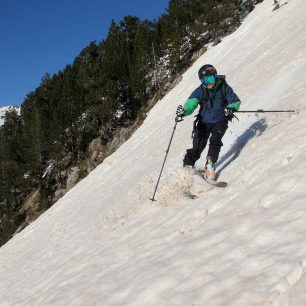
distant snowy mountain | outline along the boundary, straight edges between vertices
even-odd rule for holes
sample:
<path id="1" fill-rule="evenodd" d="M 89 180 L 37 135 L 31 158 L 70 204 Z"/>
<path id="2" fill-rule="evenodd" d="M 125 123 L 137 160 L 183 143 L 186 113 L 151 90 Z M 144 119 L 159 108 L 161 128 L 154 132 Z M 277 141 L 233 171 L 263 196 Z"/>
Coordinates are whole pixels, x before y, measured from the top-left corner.
<path id="1" fill-rule="evenodd" d="M 0 126 L 4 124 L 5 113 L 8 111 L 12 110 L 13 109 L 17 110 L 18 114 L 20 111 L 20 107 L 18 106 L 3 106 L 5 107 L 0 107 Z"/>
<path id="2" fill-rule="evenodd" d="M 283 306 L 306 306 L 306 171 L 306 109 L 306 0 L 279 1 L 279 9 L 272 11 L 274 0 L 264 0 L 245 20 L 239 29 L 202 55 L 184 75 L 182 81 L 151 109 L 143 124 L 130 139 L 44 214 L 0 249 L 0 304 L 8 306 L 19 305 L 94 305 L 167 306 L 171 305 L 244 306 L 266 305 Z M 198 84 L 197 71 L 206 62 L 216 66 L 219 73 L 227 75 L 227 80 L 242 100 L 242 110 L 295 108 L 297 112 L 293 114 L 238 114 L 240 121 L 230 123 L 218 165 L 221 179 L 229 183 L 228 188 L 220 189 L 202 184 L 196 200 L 185 199 L 183 190 L 195 187 L 195 177 L 182 170 L 182 158 L 191 144 L 191 131 L 194 117 L 190 116 L 178 124 L 156 197 L 157 201 L 152 204 L 149 199 L 152 195 L 173 127 L 176 105 L 183 103 Z"/>

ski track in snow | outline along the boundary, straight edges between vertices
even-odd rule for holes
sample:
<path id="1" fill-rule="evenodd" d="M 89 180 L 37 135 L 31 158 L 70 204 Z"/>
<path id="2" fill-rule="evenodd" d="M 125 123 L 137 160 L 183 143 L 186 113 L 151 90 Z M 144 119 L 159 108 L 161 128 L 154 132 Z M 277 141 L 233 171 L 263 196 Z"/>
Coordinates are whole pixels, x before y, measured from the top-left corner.
<path id="1" fill-rule="evenodd" d="M 164 306 L 175 305 L 286 306 L 306 306 L 306 209 L 305 170 L 306 160 L 305 111 L 306 75 L 306 2 L 302 0 L 290 0 L 278 10 L 272 12 L 273 0 L 266 0 L 251 13 L 237 31 L 223 40 L 221 44 L 210 48 L 183 76 L 183 81 L 152 109 L 144 123 L 126 143 L 37 220 L 0 249 L 0 305 L 153 305 Z M 196 84 L 197 69 L 206 62 L 214 64 L 219 72 L 227 75 L 227 79 L 243 101 L 242 109 L 298 109 L 299 113 L 277 113 L 253 115 L 239 114 L 239 122 L 230 123 L 218 165 L 220 179 L 229 182 L 228 188 L 216 188 L 203 184 L 200 179 L 181 168 L 183 156 L 191 144 L 192 115 L 178 125 L 156 196 L 157 202 L 150 202 L 174 123 L 173 117 L 177 104 L 182 104 Z M 192 200 L 183 197 L 183 191 L 189 189 L 198 193 L 199 198 Z M 203 167 L 205 157 L 197 165 Z"/>

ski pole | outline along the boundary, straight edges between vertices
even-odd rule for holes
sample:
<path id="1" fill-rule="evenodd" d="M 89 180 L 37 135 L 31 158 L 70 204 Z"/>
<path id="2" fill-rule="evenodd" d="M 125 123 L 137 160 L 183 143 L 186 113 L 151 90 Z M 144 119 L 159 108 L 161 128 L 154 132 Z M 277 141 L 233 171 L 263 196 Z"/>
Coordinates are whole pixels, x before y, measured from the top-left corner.
<path id="1" fill-rule="evenodd" d="M 182 121 L 184 120 L 179 118 L 181 117 L 177 116 L 175 119 L 175 124 L 173 130 L 168 147 L 166 151 L 166 153 L 161 169 L 157 182 L 154 192 L 153 196 L 150 200 L 152 201 L 151 205 L 153 202 L 154 201 L 156 201 L 155 196 L 159 183 L 163 170 L 169 151 L 171 144 L 176 128 L 178 122 Z"/>
<path id="2" fill-rule="evenodd" d="M 295 112 L 295 110 L 265 110 L 260 109 L 256 110 L 252 110 L 240 111 L 235 111 L 235 113 L 268 113 L 268 112 L 272 113 L 276 112 L 274 113 L 289 112 Z"/>

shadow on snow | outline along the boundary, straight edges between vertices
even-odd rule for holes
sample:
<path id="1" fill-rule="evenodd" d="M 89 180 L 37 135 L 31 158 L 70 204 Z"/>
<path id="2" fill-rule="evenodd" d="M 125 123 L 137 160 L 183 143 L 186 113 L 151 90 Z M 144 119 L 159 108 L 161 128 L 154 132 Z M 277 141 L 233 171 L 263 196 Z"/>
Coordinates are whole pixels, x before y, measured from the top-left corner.
<path id="1" fill-rule="evenodd" d="M 224 169 L 230 164 L 238 157 L 245 146 L 250 140 L 256 136 L 260 136 L 267 128 L 268 127 L 265 119 L 260 119 L 254 123 L 241 135 L 237 138 L 235 142 L 231 147 L 229 151 L 218 161 L 217 166 L 220 165 L 227 160 L 228 160 L 217 172 L 217 176 L 219 176 Z"/>

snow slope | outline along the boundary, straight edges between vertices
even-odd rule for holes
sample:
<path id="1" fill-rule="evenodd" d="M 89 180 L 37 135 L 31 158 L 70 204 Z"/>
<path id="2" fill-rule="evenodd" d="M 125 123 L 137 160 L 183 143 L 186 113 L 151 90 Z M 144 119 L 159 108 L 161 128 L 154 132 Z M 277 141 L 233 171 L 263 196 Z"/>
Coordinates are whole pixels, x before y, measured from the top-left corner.
<path id="1" fill-rule="evenodd" d="M 278 10 L 272 12 L 273 0 L 266 0 L 249 15 L 240 28 L 206 53 L 184 74 L 182 82 L 152 109 L 144 123 L 126 143 L 43 215 L 0 249 L 0 305 L 231 305 L 306 305 L 306 188 L 306 138 L 305 134 L 306 52 L 306 0 L 290 0 Z M 218 167 L 221 179 L 229 182 L 229 188 L 217 189 L 203 185 L 198 200 L 187 200 L 181 193 L 188 186 L 200 186 L 187 172 L 181 169 L 182 156 L 191 143 L 192 115 L 178 125 L 155 202 L 151 205 L 150 201 L 172 131 L 176 106 L 184 101 L 197 83 L 197 70 L 204 63 L 213 63 L 221 74 L 226 74 L 229 82 L 243 101 L 242 109 L 299 109 L 296 114 L 239 115 L 240 122 L 231 123 L 225 138 Z"/>

